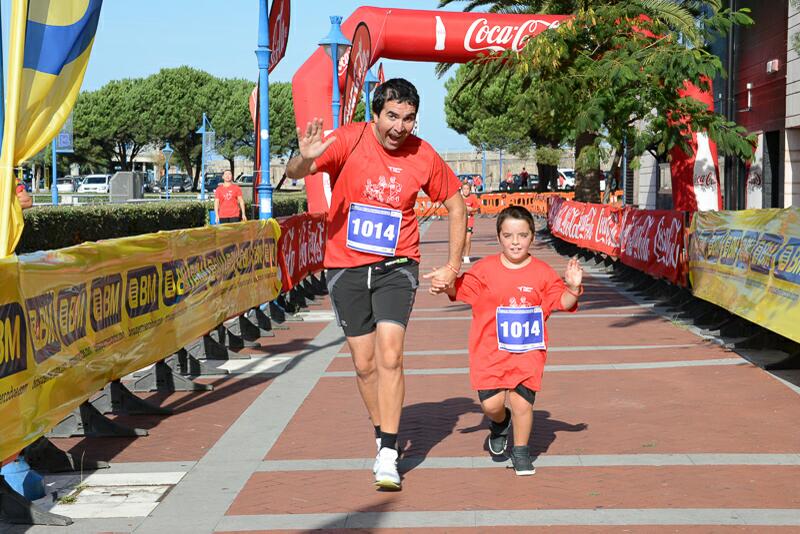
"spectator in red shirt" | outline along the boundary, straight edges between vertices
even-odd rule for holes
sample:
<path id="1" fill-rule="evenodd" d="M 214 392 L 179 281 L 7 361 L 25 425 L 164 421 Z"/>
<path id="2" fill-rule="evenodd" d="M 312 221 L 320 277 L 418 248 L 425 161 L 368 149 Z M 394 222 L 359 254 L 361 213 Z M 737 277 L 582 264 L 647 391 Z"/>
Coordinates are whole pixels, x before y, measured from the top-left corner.
<path id="1" fill-rule="evenodd" d="M 241 189 L 238 185 L 232 183 L 232 175 L 231 171 L 227 170 L 223 174 L 223 182 L 214 191 L 215 198 L 214 203 L 214 208 L 217 215 L 217 219 L 219 223 L 228 223 L 246 221 L 245 206 Z"/>
<path id="2" fill-rule="evenodd" d="M 358 389 L 375 429 L 377 455 L 373 470 L 376 487 L 398 491 L 402 483 L 397 468 L 397 436 L 404 396 L 403 351 L 405 332 L 419 282 L 419 228 L 414 209 L 418 192 L 423 190 L 434 203 L 442 202 L 449 213 L 449 262 L 427 275 L 445 285 L 453 284 L 461 266 L 466 217 L 459 181 L 453 172 L 429 144 L 412 134 L 419 105 L 419 96 L 414 85 L 403 79 L 390 79 L 376 88 L 372 103 L 372 122 L 344 125 L 324 139 L 322 119 L 313 119 L 304 130 L 297 129 L 300 154 L 287 164 L 287 177 L 297 179 L 319 172 L 329 173 L 332 186 L 324 264 L 329 292 L 336 317 L 346 336 L 356 371 Z"/>
<path id="3" fill-rule="evenodd" d="M 453 287 L 433 282 L 430 293 L 445 293 L 453 300 L 458 300 L 472 305 L 472 321 L 469 338 L 470 378 L 472 388 L 477 391 L 484 413 L 490 420 L 489 449 L 491 454 L 499 456 L 505 454 L 509 429 L 513 425 L 514 441 L 510 456 L 517 475 L 530 475 L 535 472 L 529 453 L 528 445 L 533 422 L 533 403 L 540 388 L 546 357 L 548 338 L 545 322 L 552 312 L 560 310 L 575 311 L 582 288 L 582 269 L 574 257 L 568 263 L 563 281 L 549 265 L 531 256 L 528 251 L 533 241 L 535 231 L 533 218 L 527 210 L 518 206 L 509 206 L 497 216 L 497 231 L 502 253 L 483 258 L 456 280 Z"/>
<path id="4" fill-rule="evenodd" d="M 33 201 L 31 196 L 27 192 L 25 187 L 21 181 L 17 180 L 16 189 L 16 194 L 18 202 L 19 202 L 22 210 L 27 209 L 33 206 Z"/>

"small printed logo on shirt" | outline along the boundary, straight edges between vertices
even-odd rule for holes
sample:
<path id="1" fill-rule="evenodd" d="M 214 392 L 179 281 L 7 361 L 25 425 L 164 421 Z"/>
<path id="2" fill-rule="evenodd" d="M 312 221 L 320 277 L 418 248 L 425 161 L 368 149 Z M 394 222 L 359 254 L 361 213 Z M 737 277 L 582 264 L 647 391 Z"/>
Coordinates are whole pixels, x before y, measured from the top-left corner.
<path id="1" fill-rule="evenodd" d="M 526 297 L 520 297 L 518 302 L 516 298 L 511 297 L 509 301 L 509 307 L 517 308 L 528 307 L 533 306 L 533 304 L 528 302 Z"/>
<path id="2" fill-rule="evenodd" d="M 404 170 L 401 168 L 396 167 L 388 166 L 389 169 L 392 173 L 399 174 Z"/>
<path id="3" fill-rule="evenodd" d="M 531 287 L 524 286 L 520 286 L 517 288 L 519 292 L 526 293 L 531 293 L 533 292 L 533 288 Z"/>
<path id="4" fill-rule="evenodd" d="M 384 176 L 380 176 L 377 183 L 373 183 L 371 179 L 367 179 L 363 196 L 376 201 L 392 204 L 398 204 L 400 201 L 400 193 L 402 189 L 402 184 L 398 183 L 397 179 L 394 175 L 388 179 Z"/>

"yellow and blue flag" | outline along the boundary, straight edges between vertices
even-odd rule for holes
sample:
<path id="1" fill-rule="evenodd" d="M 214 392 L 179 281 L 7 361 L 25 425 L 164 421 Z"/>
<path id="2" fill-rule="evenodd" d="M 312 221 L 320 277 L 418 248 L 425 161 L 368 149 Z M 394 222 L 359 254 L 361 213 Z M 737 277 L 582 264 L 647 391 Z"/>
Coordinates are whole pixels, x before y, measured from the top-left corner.
<path id="1" fill-rule="evenodd" d="M 5 131 L 0 159 L 0 257 L 12 254 L 22 230 L 22 218 L 14 191 L 13 168 L 36 154 L 52 140 L 67 119 L 77 98 L 87 66 L 99 19 L 102 0 L 13 0 L 9 44 Z"/>

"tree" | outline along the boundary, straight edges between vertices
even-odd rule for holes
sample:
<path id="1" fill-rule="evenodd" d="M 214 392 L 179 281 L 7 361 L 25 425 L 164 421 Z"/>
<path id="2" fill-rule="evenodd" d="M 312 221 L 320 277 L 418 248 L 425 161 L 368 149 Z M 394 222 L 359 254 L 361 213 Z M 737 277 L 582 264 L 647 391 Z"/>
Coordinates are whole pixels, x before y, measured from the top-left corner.
<path id="1" fill-rule="evenodd" d="M 535 128 L 552 132 L 561 143 L 574 145 L 576 150 L 576 199 L 596 202 L 599 198 L 600 162 L 609 158 L 618 161 L 625 138 L 636 157 L 648 150 L 658 156 L 666 157 L 672 147 L 678 145 L 688 151 L 687 132 L 679 119 L 687 119 L 698 129 L 706 130 L 722 151 L 744 157 L 750 150 L 744 130 L 693 100 L 679 97 L 686 79 L 701 87 L 708 87 L 708 80 L 722 69 L 719 59 L 698 46 L 713 34 L 723 34 L 735 24 L 746 24 L 750 19 L 743 13 L 716 10 L 712 4 L 706 14 L 690 11 L 692 25 L 679 37 L 672 28 L 685 21 L 669 2 L 641 0 L 637 2 L 579 2 L 598 6 L 578 9 L 571 20 L 530 40 L 522 53 L 510 51 L 502 54 L 502 61 L 482 60 L 474 64 L 475 73 L 464 83 L 477 86 L 520 77 L 521 82 L 517 104 L 531 110 L 530 119 Z M 669 9 L 647 11 L 647 5 Z M 502 2 L 504 8 L 521 2 Z"/>
<path id="2" fill-rule="evenodd" d="M 110 82 L 96 91 L 81 93 L 76 102 L 74 113 L 74 123 L 75 161 L 104 169 L 111 169 L 116 161 L 123 170 L 130 170 L 134 159 L 149 141 L 146 113 L 149 104 L 144 93 L 145 81 L 141 79 L 124 79 Z"/>
<path id="3" fill-rule="evenodd" d="M 168 141 L 175 152 L 173 158 L 178 159 L 181 165 L 197 182 L 200 170 L 201 148 L 200 135 L 195 133 L 200 125 L 203 113 L 212 109 L 220 96 L 217 92 L 221 86 L 214 77 L 203 71 L 185 66 L 164 69 L 146 79 L 144 86 L 148 106 L 145 116 L 149 124 L 150 138 L 162 144 Z"/>
<path id="4" fill-rule="evenodd" d="M 243 79 L 216 79 L 211 94 L 211 101 L 208 116 L 216 135 L 216 142 L 215 151 L 229 161 L 230 171 L 235 175 L 234 161 L 237 156 L 253 157 L 254 137 L 253 121 L 250 114 L 248 102 L 253 88 L 253 82 Z"/>

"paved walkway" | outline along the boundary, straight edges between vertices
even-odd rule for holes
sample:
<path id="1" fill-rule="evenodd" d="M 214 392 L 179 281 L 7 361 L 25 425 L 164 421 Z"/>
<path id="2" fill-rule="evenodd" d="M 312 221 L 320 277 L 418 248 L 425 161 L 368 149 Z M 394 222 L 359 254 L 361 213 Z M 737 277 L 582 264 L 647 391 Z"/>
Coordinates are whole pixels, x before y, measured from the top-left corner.
<path id="1" fill-rule="evenodd" d="M 112 468 L 83 479 L 83 489 L 73 504 L 60 504 L 55 510 L 81 518 L 70 528 L 9 528 L 9 532 L 128 532 L 161 534 L 325 530 L 372 531 L 600 533 L 613 532 L 755 533 L 800 532 L 800 389 L 751 365 L 737 355 L 657 315 L 653 307 L 625 294 L 600 271 L 590 271 L 579 314 L 555 314 L 549 322 L 551 346 L 541 394 L 537 398 L 532 444 L 537 472 L 534 477 L 516 477 L 506 464 L 494 462 L 483 448 L 488 428 L 468 380 L 466 344 L 470 309 L 420 291 L 409 328 L 405 357 L 407 394 L 401 426 L 403 492 L 386 494 L 373 489 L 371 467 L 374 456 L 372 428 L 356 392 L 351 363 L 326 299 L 311 308 L 304 321 L 263 340 L 265 351 L 236 367 L 231 375 L 203 379 L 216 386 L 214 392 L 153 396 L 177 412 L 168 418 L 130 417 L 120 419 L 150 430 L 150 436 L 136 439 L 56 439 L 56 445 L 79 455 L 112 461 Z M 446 260 L 446 223 L 437 220 L 424 231 L 423 271 Z M 496 252 L 492 219 L 478 219 L 473 256 Z M 537 243 L 535 254 L 561 271 L 567 262 L 544 243 Z M 138 484 L 146 484 L 147 498 L 129 491 Z M 78 484 L 76 476 L 61 485 Z"/>

